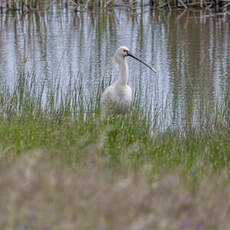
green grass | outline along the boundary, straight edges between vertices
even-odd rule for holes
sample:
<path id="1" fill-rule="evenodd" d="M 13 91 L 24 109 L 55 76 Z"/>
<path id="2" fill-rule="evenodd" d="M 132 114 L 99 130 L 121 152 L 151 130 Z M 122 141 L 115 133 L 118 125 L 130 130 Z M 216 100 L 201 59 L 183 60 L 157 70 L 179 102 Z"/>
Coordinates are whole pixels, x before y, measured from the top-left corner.
<path id="1" fill-rule="evenodd" d="M 104 122 L 100 121 L 99 100 L 103 86 L 99 84 L 93 95 L 86 99 L 80 75 L 76 76 L 77 81 L 69 80 L 67 94 L 65 94 L 58 79 L 53 81 L 45 79 L 40 84 L 35 74 L 20 73 L 13 89 L 9 89 L 3 84 L 0 88 L 0 170 L 1 176 L 0 185 L 1 189 L 0 208 L 5 213 L 0 218 L 1 229 L 77 229 L 117 229 L 135 229 L 135 225 L 142 229 L 185 229 L 188 224 L 193 229 L 225 229 L 229 224 L 227 216 L 229 208 L 229 199 L 230 125 L 229 119 L 230 109 L 229 96 L 227 92 L 223 105 L 216 106 L 216 110 L 211 114 L 200 111 L 204 116 L 199 127 L 188 125 L 182 128 L 173 126 L 162 129 L 160 117 L 151 115 L 147 108 L 141 108 L 136 97 L 131 109 L 125 116 L 113 117 Z"/>
<path id="2" fill-rule="evenodd" d="M 37 148 L 58 148 L 61 153 L 63 150 L 74 149 L 79 145 L 80 149 L 85 148 L 90 144 L 100 143 L 103 142 L 98 150 L 98 154 L 111 157 L 112 161 L 121 162 L 122 154 L 130 153 L 127 157 L 131 161 L 151 161 L 155 164 L 168 164 L 169 168 L 174 168 L 182 164 L 187 170 L 196 164 L 197 159 L 203 159 L 206 163 L 211 164 L 214 169 L 221 169 L 229 165 L 230 158 L 229 149 L 230 132 L 229 118 L 230 110 L 229 95 L 226 93 L 225 103 L 214 110 L 212 115 L 201 112 L 207 117 L 203 117 L 199 127 L 195 127 L 188 125 L 182 128 L 168 127 L 163 130 L 156 124 L 161 124 L 160 117 L 155 117 L 149 113 L 147 108 L 140 107 L 138 98 L 135 98 L 131 110 L 125 115 L 111 118 L 105 122 L 100 122 L 100 114 L 99 107 L 100 93 L 103 87 L 99 85 L 97 90 L 94 95 L 85 97 L 80 75 L 76 76 L 77 80 L 73 83 L 70 78 L 66 91 L 69 92 L 64 94 L 60 86 L 60 79 L 53 81 L 44 80 L 39 85 L 37 77 L 33 74 L 29 74 L 21 73 L 16 81 L 14 88 L 11 90 L 2 85 L 0 92 L 0 144 L 3 151 L 9 147 L 14 149 L 16 155 L 20 155 L 24 152 Z M 78 152 L 72 153 L 77 160 Z"/>

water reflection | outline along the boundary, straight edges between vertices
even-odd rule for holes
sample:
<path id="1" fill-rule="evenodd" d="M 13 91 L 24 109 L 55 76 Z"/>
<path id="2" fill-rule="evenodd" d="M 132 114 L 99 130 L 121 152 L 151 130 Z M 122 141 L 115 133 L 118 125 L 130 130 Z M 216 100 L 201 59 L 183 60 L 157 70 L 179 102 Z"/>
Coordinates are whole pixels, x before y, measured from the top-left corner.
<path id="1" fill-rule="evenodd" d="M 230 84 L 230 45 L 229 41 L 230 29 L 230 17 L 226 15 L 213 15 L 209 12 L 199 11 L 177 12 L 156 11 L 146 8 L 131 10 L 119 8 L 112 11 L 90 11 L 82 13 L 54 8 L 46 12 L 40 11 L 22 15 L 16 12 L 2 13 L 0 17 L 0 79 L 7 84 L 13 85 L 18 72 L 26 69 L 49 79 L 60 78 L 64 86 L 71 73 L 73 77 L 83 76 L 84 94 L 89 95 L 102 80 L 106 86 L 116 79 L 117 72 L 113 64 L 112 57 L 117 47 L 123 45 L 129 47 L 132 53 L 156 67 L 159 72 L 157 76 L 153 76 L 151 72 L 133 60 L 128 60 L 130 68 L 130 84 L 136 94 L 140 95 L 140 102 L 144 105 L 152 105 L 152 113 L 157 108 L 163 109 L 167 105 L 168 109 L 166 114 L 162 112 L 161 116 L 166 126 L 171 123 L 180 124 L 182 120 L 186 123 L 197 123 L 205 112 L 211 112 L 217 100 L 221 102 L 226 87 Z"/>

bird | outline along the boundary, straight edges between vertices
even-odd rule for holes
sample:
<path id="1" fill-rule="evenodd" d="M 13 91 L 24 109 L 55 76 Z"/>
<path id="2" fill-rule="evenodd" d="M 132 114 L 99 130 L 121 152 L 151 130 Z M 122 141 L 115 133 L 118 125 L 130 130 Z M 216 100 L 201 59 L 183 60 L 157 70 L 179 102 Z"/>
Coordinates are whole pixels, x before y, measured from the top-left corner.
<path id="1" fill-rule="evenodd" d="M 155 73 L 157 73 L 156 69 L 150 66 L 143 61 L 131 54 L 128 48 L 124 46 L 120 46 L 116 51 L 114 56 L 114 60 L 117 65 L 118 65 L 120 73 L 120 75 L 117 81 L 116 81 L 105 89 L 101 96 L 100 108 L 101 112 L 101 117 L 103 121 L 106 118 L 108 114 L 112 113 L 113 114 L 118 114 L 125 113 L 128 109 L 130 106 L 132 99 L 132 90 L 130 86 L 128 85 L 129 71 L 127 62 L 126 57 L 132 57 L 146 66 L 152 71 Z"/>

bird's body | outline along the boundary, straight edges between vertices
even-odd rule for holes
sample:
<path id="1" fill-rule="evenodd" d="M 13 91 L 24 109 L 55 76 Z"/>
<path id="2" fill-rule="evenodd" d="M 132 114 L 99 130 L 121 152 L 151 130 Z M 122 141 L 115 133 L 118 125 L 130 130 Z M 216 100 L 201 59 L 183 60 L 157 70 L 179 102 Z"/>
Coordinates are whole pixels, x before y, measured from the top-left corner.
<path id="1" fill-rule="evenodd" d="M 129 107 L 131 103 L 132 99 L 132 90 L 128 84 L 129 73 L 128 69 L 128 65 L 126 59 L 127 56 L 130 56 L 136 59 L 146 65 L 150 68 L 155 72 L 156 72 L 156 70 L 149 66 L 147 64 L 130 54 L 128 48 L 123 46 L 119 48 L 118 48 L 115 54 L 114 59 L 116 63 L 119 67 L 120 73 L 119 79 L 111 85 L 110 86 L 106 88 L 101 97 L 101 117 L 104 119 L 109 112 L 111 112 L 117 114 L 125 112 Z"/>
<path id="2" fill-rule="evenodd" d="M 111 113 L 121 113 L 126 110 L 128 109 L 132 100 L 132 91 L 128 84 L 128 76 L 129 78 L 128 66 L 127 62 L 125 58 L 125 51 L 128 50 L 126 47 L 120 47 L 116 52 L 114 59 L 114 61 L 118 64 L 120 73 L 120 76 L 118 80 L 108 87 L 106 88 L 101 97 L 101 109 L 102 117 L 104 118 L 107 114 L 109 109 Z"/>
<path id="3" fill-rule="evenodd" d="M 126 111 L 130 105 L 132 100 L 132 90 L 128 85 L 127 83 L 126 85 L 119 83 L 121 82 L 117 81 L 111 85 L 107 88 L 106 89 L 102 95 L 101 100 L 101 108 L 102 114 L 103 112 L 105 116 L 108 112 L 108 110 L 111 110 L 111 112 L 116 113 L 121 113 Z"/>

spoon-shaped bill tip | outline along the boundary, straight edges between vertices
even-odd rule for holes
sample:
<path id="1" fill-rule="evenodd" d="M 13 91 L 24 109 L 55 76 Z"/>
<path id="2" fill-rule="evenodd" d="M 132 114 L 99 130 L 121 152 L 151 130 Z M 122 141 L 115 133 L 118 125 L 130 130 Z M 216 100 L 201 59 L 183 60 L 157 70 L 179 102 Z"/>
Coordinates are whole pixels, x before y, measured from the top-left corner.
<path id="1" fill-rule="evenodd" d="M 157 73 L 157 70 L 153 67 L 151 67 L 152 71 L 156 73 Z"/>

